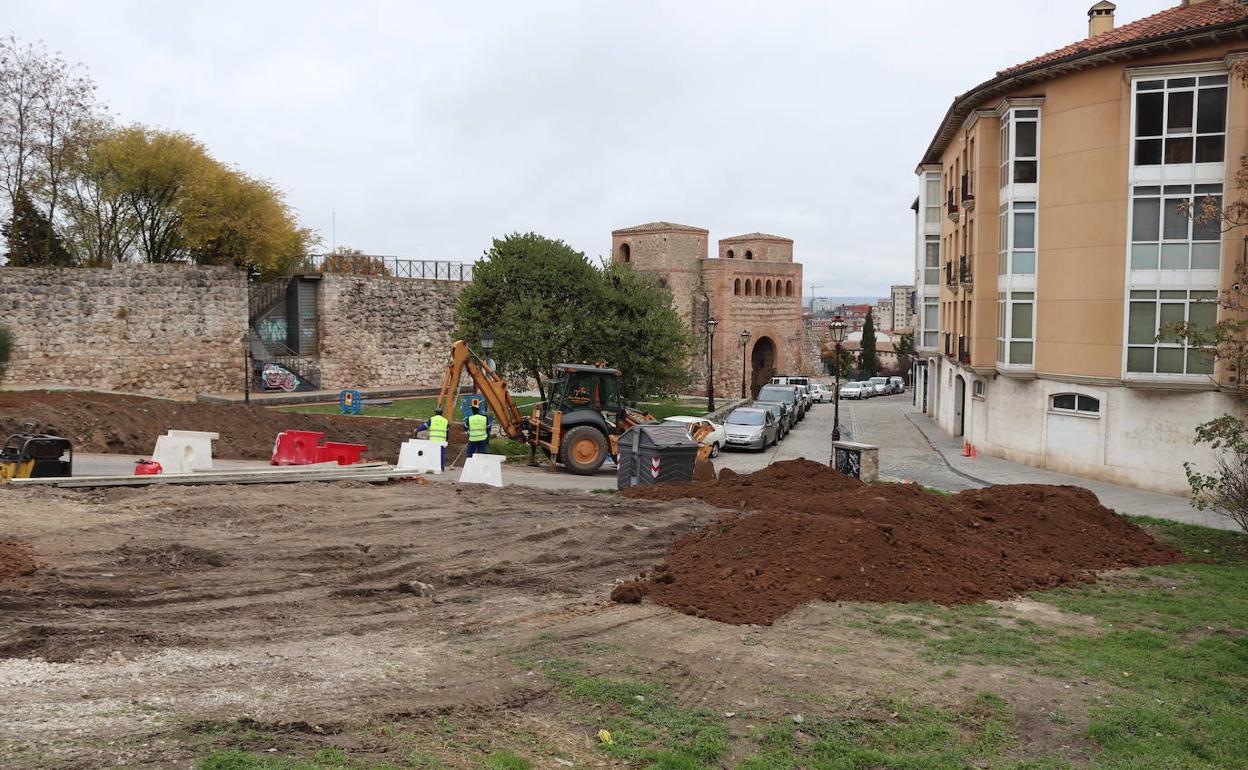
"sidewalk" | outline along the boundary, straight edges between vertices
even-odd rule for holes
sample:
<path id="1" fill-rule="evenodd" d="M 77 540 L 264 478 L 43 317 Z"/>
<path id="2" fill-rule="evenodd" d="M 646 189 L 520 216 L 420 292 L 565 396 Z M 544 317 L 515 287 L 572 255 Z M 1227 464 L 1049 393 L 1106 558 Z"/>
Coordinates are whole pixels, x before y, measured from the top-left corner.
<path id="1" fill-rule="evenodd" d="M 926 439 L 950 470 L 969 481 L 982 485 L 1034 483 L 1081 486 L 1093 492 L 1105 506 L 1124 514 L 1143 515 L 1219 529 L 1238 530 L 1237 524 L 1215 513 L 1193 509 L 1188 499 L 1055 472 L 984 455 L 974 459 L 963 457 L 961 440 L 943 431 L 929 418 L 912 405 L 900 406 L 903 415 Z"/>

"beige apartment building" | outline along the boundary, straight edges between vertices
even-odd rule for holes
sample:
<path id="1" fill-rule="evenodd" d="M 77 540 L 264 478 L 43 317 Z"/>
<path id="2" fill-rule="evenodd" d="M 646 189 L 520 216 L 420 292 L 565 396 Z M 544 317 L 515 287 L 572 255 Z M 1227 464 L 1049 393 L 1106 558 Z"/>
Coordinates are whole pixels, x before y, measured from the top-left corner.
<path id="1" fill-rule="evenodd" d="M 1212 324 L 1219 316 L 1218 293 L 1235 282 L 1245 236 L 1187 216 L 1185 205 L 1222 202 L 1248 194 L 1234 185 L 1240 159 L 1248 150 L 1248 87 L 1236 71 L 1248 58 L 1248 6 L 1238 0 L 1190 0 L 1149 17 L 1115 27 L 1115 4 L 1100 1 L 1090 9 L 1088 38 L 1002 71 L 954 100 L 919 165 L 916 210 L 916 403 L 947 432 L 964 437 L 981 452 L 1065 472 L 1175 493 L 1186 492 L 1182 461 L 1209 462 L 1207 451 L 1193 447 L 1193 426 L 1237 407 L 1233 392 L 1240 374 L 1163 332 L 1170 323 Z"/>

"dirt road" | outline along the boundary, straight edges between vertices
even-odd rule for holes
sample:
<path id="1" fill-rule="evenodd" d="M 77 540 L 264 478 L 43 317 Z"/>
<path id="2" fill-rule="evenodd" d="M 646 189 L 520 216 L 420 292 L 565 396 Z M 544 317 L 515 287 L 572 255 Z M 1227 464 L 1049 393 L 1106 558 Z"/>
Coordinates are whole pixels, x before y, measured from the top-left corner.
<path id="1" fill-rule="evenodd" d="M 584 707 L 561 700 L 549 675 L 554 660 L 577 659 L 588 674 L 608 672 L 663 681 L 678 707 L 776 720 L 803 713 L 809 718 L 890 720 L 881 694 L 960 708 L 985 690 L 998 693 L 1014 707 L 1028 753 L 1054 751 L 1076 760 L 1087 747 L 1072 735 L 1083 721 L 1085 693 L 1023 672 L 973 667 L 948 672 L 874 635 L 863 609 L 818 602 L 797 609 L 770 627 L 730 625 L 688 616 L 654 604 L 622 605 L 606 601 L 612 585 L 654 564 L 675 537 L 716 518 L 721 511 L 691 500 L 657 502 L 578 492 L 405 483 L 380 486 L 344 482 L 306 485 L 95 490 L 0 489 L 1 540 L 34 559 L 36 572 L 0 579 L 0 767 L 190 767 L 217 746 L 308 755 L 325 746 L 344 747 L 405 766 L 413 746 L 437 748 L 446 767 L 480 768 L 479 746 L 533 744 L 535 753 L 560 756 L 538 767 L 603 765 Z M 755 721 L 725 718 L 733 746 L 757 747 Z M 1056 709 L 1075 718 L 1073 727 L 1056 729 L 1043 715 Z"/>

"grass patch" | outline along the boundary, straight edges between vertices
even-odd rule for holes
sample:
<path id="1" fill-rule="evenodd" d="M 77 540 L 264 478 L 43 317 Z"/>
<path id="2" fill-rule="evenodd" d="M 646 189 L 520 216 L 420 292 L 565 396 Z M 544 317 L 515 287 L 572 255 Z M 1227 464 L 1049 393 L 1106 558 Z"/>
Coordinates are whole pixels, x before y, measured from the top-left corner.
<path id="1" fill-rule="evenodd" d="M 925 657 L 943 664 L 1007 664 L 1062 679 L 1096 680 L 1109 695 L 1091 704 L 1087 734 L 1103 751 L 1093 759 L 1092 767 L 1123 768 L 1234 768 L 1248 753 L 1248 613 L 1248 536 L 1166 521 L 1138 520 L 1158 537 L 1188 553 L 1195 561 L 1140 570 L 1133 576 L 1112 576 L 1104 583 L 1035 594 L 1034 598 L 1063 610 L 1097 619 L 1095 633 L 1079 626 L 1053 628 L 1002 616 L 987 604 L 948 608 L 909 604 L 904 611 L 927 621 L 900 620 L 890 624 L 879 610 L 865 612 L 867 627 L 894 626 L 886 635 L 917 640 Z"/>
<path id="2" fill-rule="evenodd" d="M 397 399 L 385 406 L 375 406 L 365 405 L 362 409 L 362 416 L 399 418 L 423 421 L 432 415 L 437 405 L 437 397 L 423 397 L 419 398 Z M 701 415 L 705 413 L 705 401 L 671 398 L 647 400 L 638 404 L 638 408 L 661 420 L 673 415 Z M 278 411 L 325 414 L 340 414 L 341 410 L 337 403 L 327 404 L 302 404 L 278 407 Z M 522 413 L 527 413 L 528 407 L 540 400 L 535 396 L 513 396 L 513 400 Z M 453 422 L 465 419 L 459 412 L 457 403 L 455 416 L 447 416 Z"/>

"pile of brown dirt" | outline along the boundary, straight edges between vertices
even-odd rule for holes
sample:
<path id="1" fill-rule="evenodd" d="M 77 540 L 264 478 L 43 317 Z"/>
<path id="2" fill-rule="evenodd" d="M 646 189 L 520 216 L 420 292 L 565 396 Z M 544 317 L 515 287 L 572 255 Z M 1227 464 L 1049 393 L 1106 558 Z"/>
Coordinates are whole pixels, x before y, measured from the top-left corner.
<path id="1" fill-rule="evenodd" d="M 937 495 L 916 485 L 861 483 L 814 462 L 801 460 L 778 463 L 751 475 L 722 475 L 718 481 L 631 488 L 624 496 L 664 500 L 691 498 L 752 513 L 729 515 L 674 542 L 662 563 L 641 579 L 618 586 L 612 596 L 617 601 L 640 601 L 642 596 L 685 613 L 731 623 L 769 624 L 803 603 L 816 599 L 891 602 L 931 601 L 943 604 L 968 603 L 1094 580 L 1097 570 L 1179 562 L 1184 557 L 1105 507 L 1086 489 L 1066 486 L 1014 485 L 968 490 L 952 496 Z"/>
<path id="2" fill-rule="evenodd" d="M 36 565 L 26 546 L 19 543 L 8 541 L 0 541 L 0 580 L 32 574 L 36 569 Z"/>
<path id="3" fill-rule="evenodd" d="M 35 422 L 38 431 L 68 437 L 77 451 L 145 455 L 151 454 L 157 437 L 171 429 L 219 432 L 221 438 L 214 443 L 214 456 L 229 459 L 268 460 L 271 456 L 276 434 L 283 430 L 305 430 L 325 433 L 328 440 L 368 445 L 365 457 L 392 462 L 397 460 L 399 445 L 411 435 L 417 421 L 349 416 L 291 413 L 253 405 L 193 403 L 131 396 L 65 391 L 0 391 L 0 438 L 21 431 L 25 422 Z"/>

